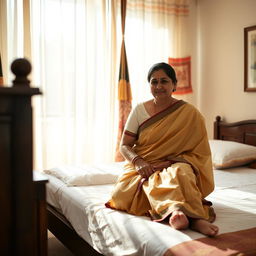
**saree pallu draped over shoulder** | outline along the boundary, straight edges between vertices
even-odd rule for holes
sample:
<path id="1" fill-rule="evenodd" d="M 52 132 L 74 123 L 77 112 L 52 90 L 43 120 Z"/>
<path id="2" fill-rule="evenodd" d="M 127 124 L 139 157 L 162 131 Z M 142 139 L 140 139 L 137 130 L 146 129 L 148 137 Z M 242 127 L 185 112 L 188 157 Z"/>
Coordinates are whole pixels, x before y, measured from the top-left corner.
<path id="1" fill-rule="evenodd" d="M 150 176 L 148 180 L 143 179 L 134 168 L 133 164 L 127 163 L 125 167 L 126 172 L 120 177 L 115 185 L 111 198 L 106 204 L 107 207 L 125 211 L 135 215 L 146 215 L 150 214 L 153 220 L 160 221 L 164 219 L 175 210 L 182 210 L 188 217 L 195 218 L 202 218 L 211 221 L 214 219 L 214 213 L 209 203 L 204 198 L 213 191 L 214 185 L 211 155 L 207 134 L 203 117 L 195 107 L 183 101 L 178 101 L 173 105 L 151 117 L 140 125 L 138 132 L 138 138 L 133 148 L 134 151 L 145 160 L 152 164 L 156 164 L 166 160 L 170 160 L 170 166 L 162 170 L 158 170 Z"/>

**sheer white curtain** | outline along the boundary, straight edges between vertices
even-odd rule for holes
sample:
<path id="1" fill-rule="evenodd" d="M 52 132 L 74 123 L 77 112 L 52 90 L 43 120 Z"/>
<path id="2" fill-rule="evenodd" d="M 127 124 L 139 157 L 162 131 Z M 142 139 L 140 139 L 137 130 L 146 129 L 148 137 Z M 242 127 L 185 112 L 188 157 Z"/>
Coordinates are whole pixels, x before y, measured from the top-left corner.
<path id="1" fill-rule="evenodd" d="M 37 98 L 34 103 L 35 109 L 35 146 L 36 150 L 35 159 L 35 168 L 39 169 L 52 167 L 62 164 L 74 164 L 113 161 L 117 131 L 116 90 L 119 61 L 116 52 L 120 50 L 116 45 L 116 24 L 117 10 L 114 1 L 106 0 L 87 1 L 83 0 L 31 0 L 31 31 L 33 70 L 33 83 L 41 88 L 43 96 Z"/>
<path id="2" fill-rule="evenodd" d="M 149 89 L 146 79 L 149 68 L 154 64 L 158 62 L 168 62 L 168 57 L 176 58 L 185 57 L 191 54 L 190 41 L 188 37 L 189 9 L 190 0 L 156 0 L 152 1 L 146 0 L 128 0 L 127 3 L 126 28 L 126 45 L 130 75 L 130 80 L 132 88 L 134 103 L 145 100 L 151 97 Z"/>
<path id="3" fill-rule="evenodd" d="M 7 5 L 6 1 L 0 1 L 0 51 L 2 68 L 3 78 L 3 84 L 6 84 L 7 82 L 7 75 L 8 71 L 7 50 L 7 39 L 6 41 L 7 35 Z"/>
<path id="4" fill-rule="evenodd" d="M 1 0 L 0 3 L 0 49 L 2 64 L 5 85 L 10 85 L 13 79 L 13 75 L 10 71 L 10 66 L 13 60 L 17 58 L 24 57 L 24 37 L 23 14 L 23 2 L 21 1 L 5 0 Z"/>

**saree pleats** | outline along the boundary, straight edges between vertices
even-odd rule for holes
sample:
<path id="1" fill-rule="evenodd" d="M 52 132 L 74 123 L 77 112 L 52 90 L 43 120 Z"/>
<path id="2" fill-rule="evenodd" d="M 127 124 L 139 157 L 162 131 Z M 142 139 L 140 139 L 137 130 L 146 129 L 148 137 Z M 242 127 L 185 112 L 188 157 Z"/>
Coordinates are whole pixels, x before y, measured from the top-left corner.
<path id="1" fill-rule="evenodd" d="M 106 205 L 109 207 L 125 211 L 132 214 L 139 215 L 143 215 L 150 214 L 152 218 L 157 221 L 163 220 L 175 210 L 182 210 L 188 217 L 209 219 L 212 218 L 212 211 L 209 205 L 203 203 L 206 196 L 213 191 L 214 186 L 211 157 L 204 121 L 200 113 L 191 105 L 180 100 L 175 106 L 170 107 L 158 114 L 152 117 L 142 124 L 139 130 L 138 139 L 133 149 L 139 155 L 152 164 L 156 164 L 167 159 L 172 161 L 169 167 L 155 173 L 150 176 L 148 180 L 143 180 L 141 176 L 136 172 L 132 164 L 128 163 L 125 168 L 127 172 L 119 178 L 114 188 L 112 196 Z"/>
<path id="2" fill-rule="evenodd" d="M 181 163 L 176 163 L 170 167 L 160 172 L 158 172 L 151 176 L 148 182 L 144 184 L 143 188 L 148 197 L 152 210 L 149 210 L 150 214 L 152 218 L 158 220 L 162 220 L 175 210 L 182 210 L 188 217 L 209 219 L 209 214 L 207 209 L 206 211 L 201 200 L 202 196 L 196 184 L 196 177 L 193 170 L 189 164 Z"/>
<path id="3" fill-rule="evenodd" d="M 141 177 L 136 171 L 132 171 L 124 174 L 120 178 L 116 184 L 114 191 L 113 191 L 111 200 L 106 204 L 107 207 L 114 208 L 120 210 L 122 210 L 135 215 L 146 215 L 149 209 L 151 209 L 149 202 L 146 195 L 142 189 L 141 191 Z"/>

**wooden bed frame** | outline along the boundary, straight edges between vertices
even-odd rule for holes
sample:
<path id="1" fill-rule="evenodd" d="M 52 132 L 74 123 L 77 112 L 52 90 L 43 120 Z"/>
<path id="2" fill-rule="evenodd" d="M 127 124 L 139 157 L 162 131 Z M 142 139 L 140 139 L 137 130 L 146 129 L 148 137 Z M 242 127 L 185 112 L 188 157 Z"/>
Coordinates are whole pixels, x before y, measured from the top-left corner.
<path id="1" fill-rule="evenodd" d="M 245 144 L 256 146 L 256 120 L 248 120 L 231 123 L 227 123 L 223 121 L 222 121 L 220 116 L 216 116 L 216 120 L 214 123 L 214 139 L 225 140 L 239 142 Z"/>
<path id="2" fill-rule="evenodd" d="M 90 256 L 103 255 L 96 251 L 85 241 L 77 234 L 71 225 L 64 216 L 57 211 L 52 206 L 48 204 L 47 208 L 48 214 L 48 229 L 68 248 L 76 255 L 92 255 Z M 217 116 L 214 125 L 214 139 L 228 140 L 256 146 L 256 120 L 248 120 L 237 122 L 231 123 L 227 123 L 221 120 L 221 116 Z"/>
<path id="3" fill-rule="evenodd" d="M 48 204 L 47 206 L 48 220 L 48 228 L 54 236 L 58 238 L 69 250 L 73 252 L 74 255 L 80 255 L 78 256 L 84 255 L 97 256 L 102 255 L 95 250 L 84 240 L 78 235 L 69 222 L 65 217 L 65 216 L 58 212 L 55 208 Z"/>

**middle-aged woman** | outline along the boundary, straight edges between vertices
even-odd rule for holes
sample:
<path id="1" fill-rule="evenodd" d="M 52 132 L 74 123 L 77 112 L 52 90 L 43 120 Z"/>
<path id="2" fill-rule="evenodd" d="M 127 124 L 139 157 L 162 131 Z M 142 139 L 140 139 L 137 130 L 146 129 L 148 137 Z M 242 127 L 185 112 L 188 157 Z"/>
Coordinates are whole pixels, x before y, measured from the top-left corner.
<path id="1" fill-rule="evenodd" d="M 174 69 L 166 63 L 157 63 L 150 68 L 148 75 L 148 80 L 153 98 L 136 106 L 131 113 L 127 121 L 119 150 L 128 162 L 125 167 L 126 171 L 116 182 L 111 198 L 106 204 L 107 207 L 128 212 L 135 215 L 149 215 L 155 221 L 168 221 L 171 227 L 179 230 L 189 228 L 210 236 L 215 236 L 218 232 L 218 227 L 212 224 L 215 218 L 214 212 L 210 202 L 204 199 L 213 191 L 214 186 L 211 156 L 204 119 L 197 109 L 190 104 L 172 97 L 172 92 L 176 90 L 177 81 Z"/>

